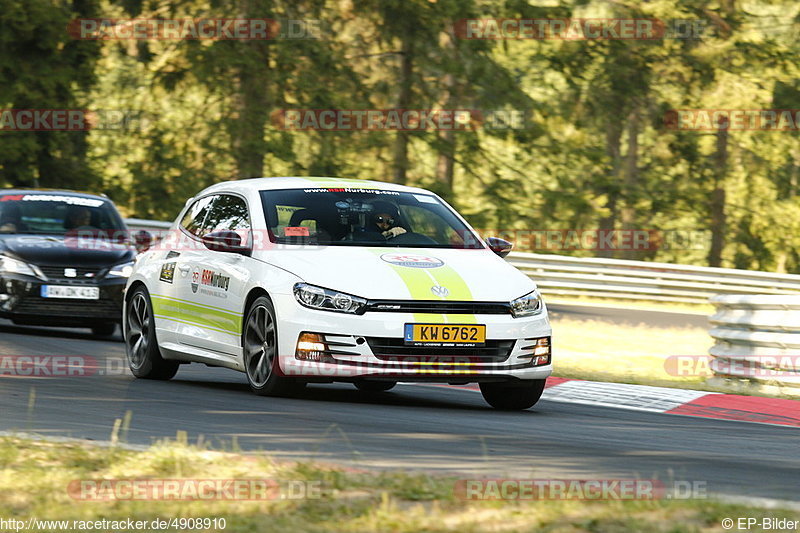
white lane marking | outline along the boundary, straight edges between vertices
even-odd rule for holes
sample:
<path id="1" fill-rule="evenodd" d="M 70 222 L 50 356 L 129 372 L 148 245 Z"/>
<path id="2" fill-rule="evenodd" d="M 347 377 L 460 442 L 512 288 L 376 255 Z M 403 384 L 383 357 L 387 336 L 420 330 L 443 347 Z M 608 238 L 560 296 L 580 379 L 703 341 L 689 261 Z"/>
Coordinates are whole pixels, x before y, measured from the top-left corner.
<path id="1" fill-rule="evenodd" d="M 574 380 L 562 383 L 546 389 L 542 396 L 542 400 L 620 408 L 652 412 L 665 412 L 712 393 L 712 392 L 649 386 Z"/>

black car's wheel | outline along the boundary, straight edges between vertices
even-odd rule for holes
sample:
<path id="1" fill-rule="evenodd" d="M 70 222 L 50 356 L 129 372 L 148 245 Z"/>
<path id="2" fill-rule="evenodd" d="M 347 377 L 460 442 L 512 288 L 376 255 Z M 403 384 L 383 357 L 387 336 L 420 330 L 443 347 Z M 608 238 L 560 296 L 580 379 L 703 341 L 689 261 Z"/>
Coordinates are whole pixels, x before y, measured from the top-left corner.
<path id="1" fill-rule="evenodd" d="M 286 395 L 296 392 L 303 387 L 304 383 L 295 379 L 279 376 L 278 345 L 277 327 L 274 307 L 270 299 L 265 296 L 260 296 L 253 302 L 247 312 L 242 335 L 244 365 L 249 385 L 254 393 L 264 396 L 277 396 Z"/>
<path id="2" fill-rule="evenodd" d="M 387 391 L 391 389 L 396 386 L 397 382 L 389 381 L 380 381 L 366 380 L 362 380 L 354 383 L 354 384 L 360 391 L 369 392 L 382 392 Z"/>
<path id="3" fill-rule="evenodd" d="M 91 330 L 93 335 L 100 337 L 109 337 L 113 335 L 116 331 L 116 323 L 102 323 L 91 326 Z"/>
<path id="4" fill-rule="evenodd" d="M 486 402 L 496 409 L 505 410 L 520 410 L 529 408 L 536 404 L 544 391 L 546 379 L 539 380 L 530 380 L 508 383 L 480 383 L 480 390 Z"/>
<path id="5" fill-rule="evenodd" d="M 171 379 L 176 373 L 179 367 L 179 363 L 163 359 L 157 344 L 152 308 L 147 290 L 143 287 L 138 287 L 127 302 L 126 317 L 124 326 L 126 350 L 129 366 L 134 376 L 139 378 L 165 380 Z"/>

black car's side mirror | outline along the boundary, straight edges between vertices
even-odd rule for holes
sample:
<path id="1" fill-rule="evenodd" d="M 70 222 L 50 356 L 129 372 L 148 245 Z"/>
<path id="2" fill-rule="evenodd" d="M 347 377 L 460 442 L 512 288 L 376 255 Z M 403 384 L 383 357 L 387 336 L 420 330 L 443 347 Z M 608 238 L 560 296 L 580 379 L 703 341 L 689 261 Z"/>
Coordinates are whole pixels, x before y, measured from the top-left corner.
<path id="1" fill-rule="evenodd" d="M 209 233 L 202 237 L 203 244 L 210 250 L 215 251 L 235 253 L 248 256 L 252 253 L 252 249 L 248 246 L 242 244 L 241 236 L 236 232 L 228 230 L 222 230 Z"/>
<path id="2" fill-rule="evenodd" d="M 498 238 L 494 237 L 488 237 L 486 240 L 487 245 L 494 253 L 500 257 L 506 257 L 511 251 L 513 247 L 513 244 L 503 239 Z"/>
<path id="3" fill-rule="evenodd" d="M 139 253 L 146 251 L 150 248 L 155 240 L 153 234 L 145 230 L 141 230 L 134 233 L 133 238 L 133 243 L 136 249 Z"/>

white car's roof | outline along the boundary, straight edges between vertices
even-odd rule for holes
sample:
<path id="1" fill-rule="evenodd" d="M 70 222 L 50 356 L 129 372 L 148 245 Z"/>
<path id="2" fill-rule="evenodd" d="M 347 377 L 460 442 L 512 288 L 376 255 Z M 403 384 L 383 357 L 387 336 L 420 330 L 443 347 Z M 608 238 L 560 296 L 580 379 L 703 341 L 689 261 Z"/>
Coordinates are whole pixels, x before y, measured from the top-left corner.
<path id="1" fill-rule="evenodd" d="M 401 185 L 379 181 L 328 177 L 265 177 L 261 178 L 252 178 L 218 183 L 205 189 L 202 193 L 208 193 L 220 190 L 235 192 L 288 189 L 301 189 L 326 187 L 345 188 L 367 188 L 403 192 L 432 194 L 430 192 L 420 188 Z"/>

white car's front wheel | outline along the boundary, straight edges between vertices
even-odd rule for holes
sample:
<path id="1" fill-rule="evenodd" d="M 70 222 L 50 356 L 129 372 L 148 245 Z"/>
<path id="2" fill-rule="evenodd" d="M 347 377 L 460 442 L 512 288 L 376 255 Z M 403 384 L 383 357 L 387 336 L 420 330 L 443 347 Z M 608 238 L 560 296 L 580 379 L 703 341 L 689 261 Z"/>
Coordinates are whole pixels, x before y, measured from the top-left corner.
<path id="1" fill-rule="evenodd" d="M 164 380 L 169 380 L 176 374 L 180 363 L 163 359 L 160 352 L 156 338 L 154 319 L 148 291 L 141 285 L 133 293 L 127 303 L 124 331 L 127 358 L 132 372 L 137 378 Z"/>
<path id="2" fill-rule="evenodd" d="M 544 391 L 546 379 L 538 379 L 507 383 L 496 383 L 492 382 L 480 383 L 480 390 L 486 402 L 496 409 L 503 410 L 520 410 L 529 408 L 536 404 Z"/>
<path id="3" fill-rule="evenodd" d="M 289 394 L 302 387 L 302 383 L 294 379 L 279 376 L 278 347 L 278 333 L 274 307 L 270 299 L 265 296 L 260 296 L 252 303 L 247 312 L 242 337 L 245 372 L 252 391 L 258 395 L 269 396 L 276 396 Z"/>

